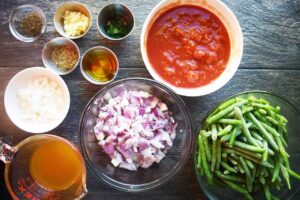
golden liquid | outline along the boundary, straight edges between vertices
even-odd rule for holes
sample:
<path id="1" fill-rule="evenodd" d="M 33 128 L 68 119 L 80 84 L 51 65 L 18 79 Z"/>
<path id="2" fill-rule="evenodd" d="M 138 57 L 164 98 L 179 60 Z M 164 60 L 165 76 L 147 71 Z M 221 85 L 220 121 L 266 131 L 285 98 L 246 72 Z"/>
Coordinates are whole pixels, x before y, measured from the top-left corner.
<path id="1" fill-rule="evenodd" d="M 114 57 L 110 54 L 106 52 L 101 51 L 97 51 L 90 55 L 87 55 L 83 61 L 83 65 L 84 69 L 90 77 L 96 81 L 102 82 L 106 82 L 112 80 L 114 77 L 116 73 L 117 69 L 117 64 L 115 61 Z"/>
<path id="2" fill-rule="evenodd" d="M 82 167 L 80 158 L 72 148 L 67 144 L 61 141 L 49 141 L 38 148 L 33 154 L 30 161 L 30 172 L 34 180 L 42 186 L 48 189 L 57 191 L 67 189 L 76 182 L 77 178 L 81 175 L 82 171 Z"/>

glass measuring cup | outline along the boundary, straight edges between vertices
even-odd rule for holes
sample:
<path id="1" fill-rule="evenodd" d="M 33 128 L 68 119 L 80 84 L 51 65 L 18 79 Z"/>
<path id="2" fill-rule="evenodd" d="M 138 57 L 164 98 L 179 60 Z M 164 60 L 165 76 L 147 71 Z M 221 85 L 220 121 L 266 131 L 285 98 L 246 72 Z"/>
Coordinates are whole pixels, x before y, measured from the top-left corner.
<path id="1" fill-rule="evenodd" d="M 12 147 L 4 143 L 0 139 L 0 160 L 5 163 L 5 182 L 9 192 L 14 200 L 24 199 L 27 200 L 40 200 L 44 199 L 55 200 L 66 200 L 81 199 L 87 194 L 86 183 L 86 170 L 84 161 L 78 149 L 71 143 L 65 139 L 53 135 L 44 134 L 32 136 L 22 141 L 14 147 Z M 51 163 L 51 152 L 47 153 L 51 146 L 55 147 L 57 152 L 58 148 L 65 148 L 68 153 L 74 157 L 73 162 L 68 171 L 76 170 L 76 175 L 68 173 L 71 181 L 63 185 L 47 187 L 39 183 L 46 183 L 35 174 L 44 173 L 43 176 L 50 177 L 51 173 L 59 174 L 59 172 L 50 171 L 52 166 L 56 165 L 58 166 L 62 166 L 67 163 L 70 164 L 68 157 L 62 158 L 60 163 Z M 45 165 L 48 171 L 42 170 L 42 168 L 35 163 L 50 160 Z M 59 180 L 46 180 L 48 184 L 52 181 L 59 183 Z M 61 176 L 64 183 L 64 179 L 68 174 L 66 173 Z M 58 153 L 56 157 L 62 156 L 63 154 Z M 77 168 L 74 168 L 74 162 L 76 162 Z"/>

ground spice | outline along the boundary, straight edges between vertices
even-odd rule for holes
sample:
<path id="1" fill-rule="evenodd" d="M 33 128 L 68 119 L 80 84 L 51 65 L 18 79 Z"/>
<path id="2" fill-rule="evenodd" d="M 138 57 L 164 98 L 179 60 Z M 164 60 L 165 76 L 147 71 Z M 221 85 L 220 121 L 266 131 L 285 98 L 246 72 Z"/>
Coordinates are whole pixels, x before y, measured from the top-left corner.
<path id="1" fill-rule="evenodd" d="M 23 34 L 27 36 L 34 37 L 38 36 L 41 32 L 43 26 L 43 22 L 42 18 L 39 14 L 35 12 L 31 12 L 24 17 L 21 22 L 21 27 L 20 27 Z"/>
<path id="2" fill-rule="evenodd" d="M 52 52 L 52 58 L 53 62 L 57 65 L 57 67 L 63 71 L 67 71 L 73 68 L 75 65 L 78 59 L 78 54 L 71 48 L 67 46 L 56 47 Z"/>

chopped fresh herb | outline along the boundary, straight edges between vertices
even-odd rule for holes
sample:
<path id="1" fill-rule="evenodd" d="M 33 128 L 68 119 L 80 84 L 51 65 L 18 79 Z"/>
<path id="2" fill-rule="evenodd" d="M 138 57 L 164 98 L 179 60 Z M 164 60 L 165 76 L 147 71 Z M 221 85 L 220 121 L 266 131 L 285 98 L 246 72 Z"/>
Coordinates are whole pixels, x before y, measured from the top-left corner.
<path id="1" fill-rule="evenodd" d="M 130 30 L 128 26 L 129 26 L 128 20 L 124 17 L 120 16 L 114 16 L 116 17 L 112 17 L 109 21 L 108 19 L 106 30 L 108 35 L 115 38 L 120 38 L 125 36 L 129 33 L 129 29 Z"/>

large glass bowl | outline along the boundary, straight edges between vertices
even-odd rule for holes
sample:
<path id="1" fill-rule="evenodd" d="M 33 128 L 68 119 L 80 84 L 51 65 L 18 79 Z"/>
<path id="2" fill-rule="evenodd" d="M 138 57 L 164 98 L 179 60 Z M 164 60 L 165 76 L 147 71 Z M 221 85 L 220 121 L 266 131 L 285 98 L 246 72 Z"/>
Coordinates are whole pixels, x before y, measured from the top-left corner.
<path id="1" fill-rule="evenodd" d="M 277 105 L 281 107 L 281 114 L 288 119 L 288 148 L 285 148 L 290 156 L 289 161 L 292 169 L 298 173 L 300 173 L 300 167 L 299 163 L 300 157 L 300 150 L 299 146 L 300 138 L 300 114 L 298 110 L 289 102 L 283 98 L 263 91 L 250 91 L 237 94 L 225 100 L 225 101 L 232 98 L 237 96 L 246 98 L 249 96 L 253 96 L 257 98 L 263 98 L 270 102 L 270 104 L 275 106 Z M 231 189 L 228 189 L 208 184 L 204 176 L 200 176 L 199 171 L 196 167 L 197 159 L 197 147 L 195 146 L 193 155 L 194 159 L 194 169 L 200 186 L 206 195 L 210 200 L 238 200 L 245 199 L 243 195 Z M 285 183 L 284 184 L 280 191 L 273 190 L 270 192 L 280 199 L 297 199 L 295 196 L 300 187 L 300 181 L 290 176 L 291 183 L 292 189 L 288 190 Z M 262 189 L 260 192 L 254 194 L 253 198 L 256 200 L 262 200 L 266 198 Z M 214 108 L 207 116 L 209 116 L 223 101 Z M 203 124 L 198 129 L 197 137 L 199 132 Z M 203 122 L 204 123 L 206 119 L 204 119 Z M 195 141 L 195 145 L 197 144 Z"/>
<path id="2" fill-rule="evenodd" d="M 120 190 L 130 192 L 137 192 L 144 191 L 158 187 L 172 178 L 184 165 L 188 159 L 191 152 L 194 135 L 193 134 L 191 118 L 187 108 L 184 103 L 183 100 L 167 87 L 152 80 L 140 78 L 131 78 L 114 82 L 98 92 L 90 101 L 87 105 L 82 115 L 80 125 L 80 141 L 83 154 L 86 160 L 87 164 L 97 177 L 109 185 Z M 177 130 L 177 136 L 173 142 L 173 146 L 168 150 L 167 154 L 159 164 L 154 164 L 147 169 L 140 168 L 136 171 L 131 171 L 113 166 L 110 161 L 110 159 L 98 144 L 93 128 L 96 123 L 97 116 L 100 108 L 107 103 L 103 97 L 109 92 L 112 97 L 117 96 L 120 91 L 124 90 L 124 88 L 128 90 L 135 90 L 148 92 L 156 96 L 166 103 L 173 116 L 178 123 Z"/>

